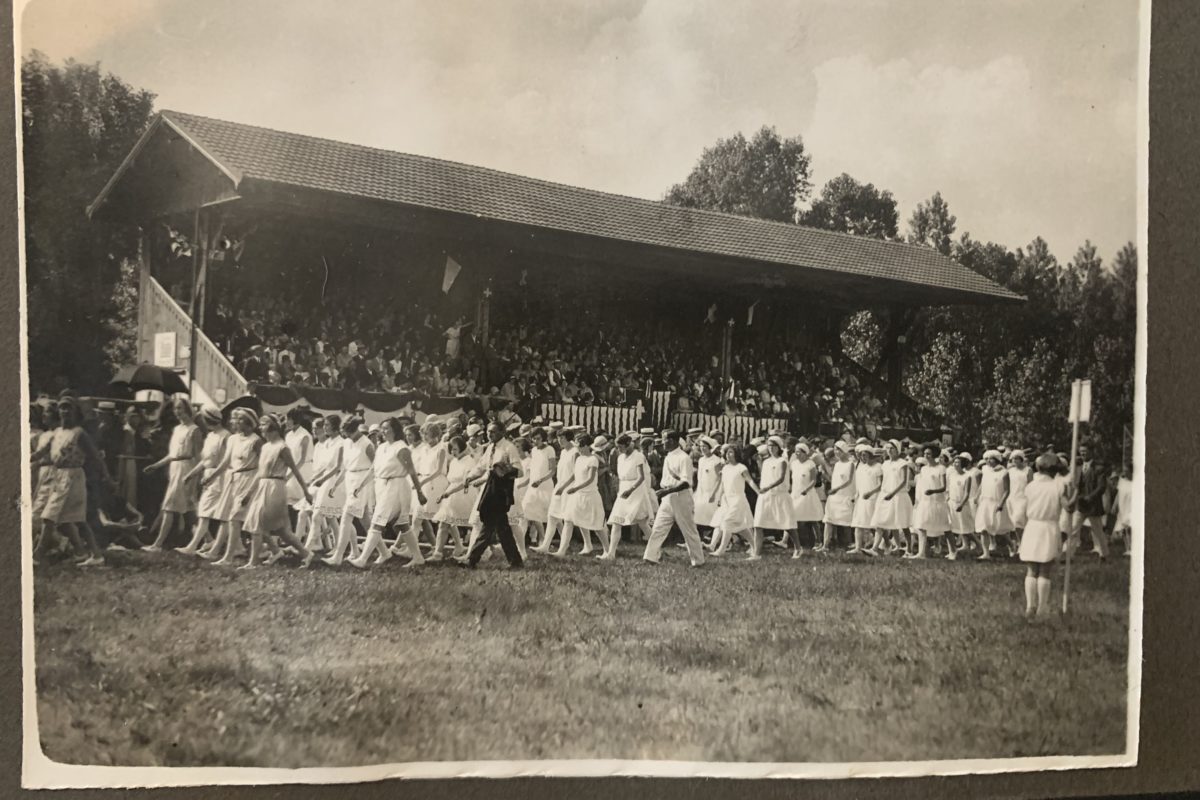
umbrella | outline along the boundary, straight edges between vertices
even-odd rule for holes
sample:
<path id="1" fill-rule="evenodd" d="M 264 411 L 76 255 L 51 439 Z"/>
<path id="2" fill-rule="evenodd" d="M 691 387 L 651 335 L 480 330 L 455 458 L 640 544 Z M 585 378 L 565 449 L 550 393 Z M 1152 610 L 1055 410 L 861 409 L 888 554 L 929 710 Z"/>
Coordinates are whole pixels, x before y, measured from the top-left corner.
<path id="1" fill-rule="evenodd" d="M 262 402 L 258 397 L 251 395 L 245 395 L 234 400 L 223 407 L 221 411 L 223 419 L 228 424 L 232 412 L 238 408 L 247 408 L 255 412 L 255 414 L 261 416 L 263 412 Z"/>
<path id="2" fill-rule="evenodd" d="M 168 395 L 180 393 L 185 394 L 191 393 L 179 374 L 171 370 L 149 364 L 144 363 L 136 366 L 127 366 L 120 368 L 111 380 L 112 385 L 120 387 L 127 387 L 133 391 L 144 390 L 156 390 Z"/>

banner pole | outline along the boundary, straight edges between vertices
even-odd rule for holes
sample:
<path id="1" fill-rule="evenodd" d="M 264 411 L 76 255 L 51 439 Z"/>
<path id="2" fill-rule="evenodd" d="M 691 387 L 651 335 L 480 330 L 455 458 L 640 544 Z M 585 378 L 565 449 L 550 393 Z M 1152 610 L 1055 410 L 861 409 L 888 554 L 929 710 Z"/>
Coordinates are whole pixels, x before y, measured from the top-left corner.
<path id="1" fill-rule="evenodd" d="M 1077 380 L 1072 384 L 1071 416 L 1073 421 L 1072 438 L 1069 467 L 1070 471 L 1070 483 L 1072 496 L 1077 496 L 1078 478 L 1078 471 L 1076 463 L 1078 446 L 1080 419 L 1080 401 L 1082 382 Z M 1066 552 L 1062 608 L 1062 612 L 1065 616 L 1068 612 L 1071 569 L 1075 521 L 1075 511 L 1068 511 L 1068 539 L 1066 545 Z"/>

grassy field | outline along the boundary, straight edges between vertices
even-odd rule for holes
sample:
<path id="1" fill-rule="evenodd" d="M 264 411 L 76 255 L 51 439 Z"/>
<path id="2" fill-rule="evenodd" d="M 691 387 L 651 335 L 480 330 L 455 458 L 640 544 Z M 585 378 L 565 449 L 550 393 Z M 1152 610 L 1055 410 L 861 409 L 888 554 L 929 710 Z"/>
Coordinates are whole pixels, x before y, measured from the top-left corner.
<path id="1" fill-rule="evenodd" d="M 869 561 L 840 555 L 793 561 L 774 547 L 758 565 L 728 556 L 699 570 L 689 569 L 683 551 L 672 548 L 659 568 L 640 563 L 640 549 L 628 544 L 612 566 L 587 558 L 537 559 L 526 572 L 508 572 L 496 558 L 472 572 L 437 564 L 414 574 L 390 564 L 371 574 L 322 568 L 308 572 L 277 566 L 240 574 L 175 554 L 112 553 L 109 567 L 88 571 L 65 565 L 42 566 L 36 575 L 36 655 L 41 739 L 47 756 L 62 762 L 133 765 L 241 765 L 290 767 L 434 760 L 604 758 L 734 761 L 857 761 L 1118 753 L 1124 750 L 1129 564 L 1124 558 L 1103 566 L 1085 558 L 1073 571 L 1073 614 L 1030 624 L 1023 619 L 1022 568 L 1013 563 Z"/>

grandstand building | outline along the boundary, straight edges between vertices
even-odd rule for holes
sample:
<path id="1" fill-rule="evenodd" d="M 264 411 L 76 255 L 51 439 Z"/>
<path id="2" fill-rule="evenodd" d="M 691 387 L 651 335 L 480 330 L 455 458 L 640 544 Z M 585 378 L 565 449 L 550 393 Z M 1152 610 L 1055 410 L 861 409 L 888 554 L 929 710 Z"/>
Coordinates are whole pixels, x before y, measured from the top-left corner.
<path id="1" fill-rule="evenodd" d="M 723 393 L 729 392 L 740 353 L 771 345 L 840 359 L 842 321 L 853 311 L 870 308 L 897 322 L 885 328 L 887 364 L 858 378 L 894 403 L 900 403 L 902 312 L 920 306 L 1019 303 L 1022 298 L 929 248 L 671 205 L 543 181 L 475 166 L 359 146 L 164 110 L 156 118 L 87 210 L 89 217 L 140 226 L 138 358 L 188 372 L 196 397 L 221 404 L 252 391 L 280 406 L 295 398 L 319 405 L 396 406 L 364 390 L 338 401 L 336 387 L 283 388 L 248 379 L 218 329 L 246 298 L 280 295 L 303 323 L 326 317 L 328 298 L 354 292 L 366 302 L 365 315 L 384 314 L 397 304 L 432 310 L 440 326 L 461 317 L 476 342 L 486 345 L 501 332 L 553 323 L 586 337 L 594 319 L 653 320 L 656 341 L 668 330 L 692 352 L 709 353 Z M 591 402 L 588 417 L 619 427 L 672 422 L 683 406 L 673 403 L 668 380 L 657 380 L 617 401 Z M 476 393 L 487 396 L 505 378 L 485 362 Z M 578 406 L 546 396 L 547 413 L 579 416 Z M 808 427 L 830 422 L 793 413 L 784 421 Z M 331 339 L 347 320 L 330 319 Z M 447 406 L 426 397 L 428 408 Z"/>

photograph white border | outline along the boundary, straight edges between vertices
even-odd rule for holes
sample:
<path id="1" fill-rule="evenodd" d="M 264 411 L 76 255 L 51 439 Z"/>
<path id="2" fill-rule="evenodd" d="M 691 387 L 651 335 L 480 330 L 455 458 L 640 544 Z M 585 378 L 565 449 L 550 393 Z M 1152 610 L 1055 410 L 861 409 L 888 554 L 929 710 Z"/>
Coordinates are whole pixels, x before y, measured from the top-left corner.
<path id="1" fill-rule="evenodd" d="M 27 789 L 178 787 L 222 785 L 343 784 L 395 779 L 558 777 L 627 777 L 777 779 L 903 778 L 1134 767 L 1138 761 L 1141 701 L 1144 569 L 1145 416 L 1146 405 L 1149 101 L 1151 0 L 1140 0 L 1138 12 L 1139 32 L 1137 106 L 1137 324 L 1135 350 L 1133 553 L 1131 568 L 1127 684 L 1126 752 L 1112 755 L 833 763 L 782 763 L 621 760 L 571 760 L 419 762 L 352 767 L 272 768 L 244 767 L 153 767 L 72 765 L 51 761 L 42 751 L 38 732 L 33 611 L 33 568 L 30 542 L 32 497 L 30 471 L 22 468 L 22 520 L 21 579 L 23 744 L 21 786 Z M 28 380 L 28 321 L 25 246 L 24 176 L 22 159 L 21 48 L 21 15 L 31 0 L 13 0 L 15 118 L 18 204 L 21 420 L 26 427 L 30 402 Z M 21 436 L 20 450 L 23 465 L 31 458 L 29 436 Z"/>

